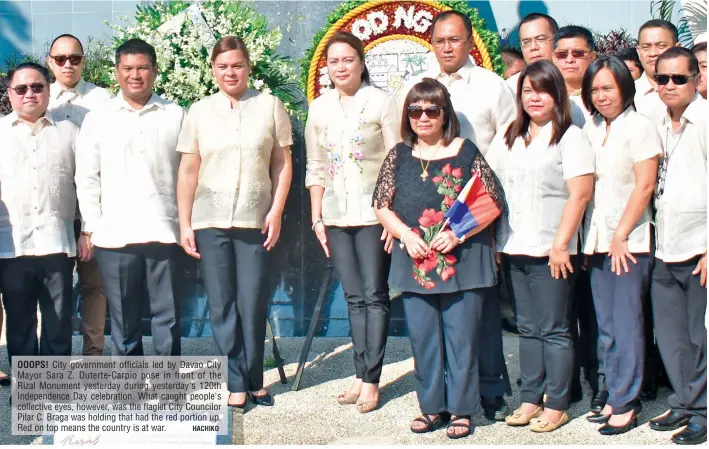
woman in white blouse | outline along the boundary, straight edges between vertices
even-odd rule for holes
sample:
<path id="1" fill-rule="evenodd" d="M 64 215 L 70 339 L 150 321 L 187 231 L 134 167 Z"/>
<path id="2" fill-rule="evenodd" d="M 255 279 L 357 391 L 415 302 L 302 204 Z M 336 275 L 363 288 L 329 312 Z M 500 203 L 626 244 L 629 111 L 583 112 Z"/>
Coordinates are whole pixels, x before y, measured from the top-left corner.
<path id="1" fill-rule="evenodd" d="M 228 405 L 241 408 L 246 405 L 247 395 L 258 405 L 273 406 L 273 398 L 263 387 L 263 364 L 267 314 L 269 299 L 265 290 L 265 276 L 268 270 L 268 253 L 276 244 L 280 236 L 282 216 L 292 177 L 291 155 L 292 135 L 289 117 L 281 101 L 274 96 L 246 88 L 251 65 L 246 47 L 240 38 L 226 36 L 217 41 L 211 56 L 213 73 L 219 88 L 218 92 L 192 105 L 183 126 L 177 149 L 183 153 L 179 170 L 177 195 L 182 248 L 190 255 L 199 259 L 207 291 L 211 325 L 219 354 L 228 357 Z"/>
<path id="2" fill-rule="evenodd" d="M 552 432 L 567 422 L 573 363 L 573 348 L 569 319 L 569 295 L 576 259 L 579 227 L 593 190 L 594 159 L 593 152 L 581 130 L 572 123 L 567 91 L 561 73 L 551 62 L 545 60 L 528 65 L 520 74 L 521 90 L 517 92 L 518 114 L 516 120 L 500 131 L 493 141 L 487 155 L 489 163 L 499 178 L 505 192 L 508 208 L 497 229 L 496 249 L 504 258 L 502 265 L 517 305 L 517 322 L 520 335 L 519 352 L 521 371 L 521 406 L 506 418 L 506 424 L 513 426 L 531 425 L 530 430 L 537 432 Z M 545 391 L 548 399 L 542 402 Z"/>
<path id="3" fill-rule="evenodd" d="M 596 154 L 596 181 L 594 197 L 586 214 L 584 253 L 588 255 L 588 263 L 599 330 L 599 339 L 603 350 L 609 398 L 601 413 L 588 416 L 589 421 L 606 424 L 598 430 L 601 434 L 610 435 L 625 433 L 637 424 L 637 415 L 641 409 L 639 398 L 643 379 L 644 351 L 643 300 L 648 290 L 653 257 L 651 200 L 656 179 L 661 143 L 657 132 L 650 119 L 636 112 L 633 105 L 635 86 L 631 73 L 623 61 L 613 56 L 603 56 L 592 63 L 584 76 L 582 92 L 584 104 L 594 117 L 586 123 L 584 130 Z"/>
<path id="4" fill-rule="evenodd" d="M 391 250 L 391 240 L 378 222 L 371 204 L 372 195 L 382 163 L 389 150 L 399 142 L 399 119 L 393 97 L 372 85 L 365 62 L 363 43 L 351 33 L 336 32 L 325 47 L 327 70 L 335 88 L 323 93 L 310 106 L 305 131 L 307 154 L 306 186 L 310 192 L 313 229 L 326 255 L 331 257 L 345 294 L 354 349 L 355 380 L 350 388 L 336 398 L 339 404 L 357 404 L 358 411 L 365 413 L 376 409 L 379 399 L 378 385 L 381 374 L 388 330 L 390 310 L 387 281 L 389 261 L 385 245 Z"/>

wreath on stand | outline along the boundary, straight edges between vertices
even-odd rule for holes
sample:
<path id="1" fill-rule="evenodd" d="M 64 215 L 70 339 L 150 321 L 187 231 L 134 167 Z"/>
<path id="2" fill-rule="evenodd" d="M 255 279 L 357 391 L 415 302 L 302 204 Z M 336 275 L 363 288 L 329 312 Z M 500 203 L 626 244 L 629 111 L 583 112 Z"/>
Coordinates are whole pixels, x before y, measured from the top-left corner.
<path id="1" fill-rule="evenodd" d="M 499 48 L 498 34 L 486 29 L 485 19 L 480 18 L 476 9 L 467 6 L 467 2 L 458 0 L 373 0 L 369 1 L 353 0 L 342 4 L 328 16 L 326 25 L 314 35 L 311 46 L 300 61 L 300 86 L 310 102 L 332 86 L 327 70 L 324 54 L 324 49 L 330 37 L 337 31 L 348 31 L 361 39 L 365 47 L 366 61 L 374 84 L 396 95 L 408 78 L 425 70 L 432 51 L 430 43 L 431 23 L 438 13 L 451 9 L 462 13 L 469 17 L 473 25 L 473 37 L 474 45 L 471 54 L 476 64 L 499 74 L 504 70 Z"/>

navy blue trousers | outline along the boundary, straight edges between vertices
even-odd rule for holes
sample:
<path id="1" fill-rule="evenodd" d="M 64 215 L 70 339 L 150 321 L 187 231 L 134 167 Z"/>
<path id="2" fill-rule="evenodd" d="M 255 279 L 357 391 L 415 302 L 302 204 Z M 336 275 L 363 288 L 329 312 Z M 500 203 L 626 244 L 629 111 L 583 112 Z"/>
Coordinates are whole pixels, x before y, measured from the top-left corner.
<path id="1" fill-rule="evenodd" d="M 588 266 L 598 324 L 599 338 L 603 351 L 606 382 L 608 387 L 609 397 L 607 404 L 611 406 L 614 414 L 626 413 L 639 403 L 639 397 L 642 387 L 645 356 L 643 301 L 648 291 L 653 258 L 653 254 L 633 254 L 638 264 L 628 261 L 630 271 L 619 276 L 611 271 L 611 259 L 606 253 L 589 256 Z"/>
<path id="2" fill-rule="evenodd" d="M 489 288 L 445 294 L 421 294 L 404 292 L 402 298 L 415 366 L 414 374 L 417 382 L 417 392 L 421 413 L 431 415 L 447 412 L 457 416 L 473 415 L 479 411 L 480 405 L 478 361 L 481 345 L 481 323 L 484 298 Z"/>

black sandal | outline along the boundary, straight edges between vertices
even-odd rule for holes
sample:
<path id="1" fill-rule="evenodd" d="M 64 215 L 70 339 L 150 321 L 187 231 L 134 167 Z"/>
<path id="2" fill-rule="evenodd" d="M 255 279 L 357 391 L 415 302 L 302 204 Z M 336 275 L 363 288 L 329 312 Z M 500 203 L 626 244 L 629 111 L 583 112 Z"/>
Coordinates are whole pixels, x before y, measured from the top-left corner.
<path id="1" fill-rule="evenodd" d="M 448 425 L 448 430 L 452 427 L 462 427 L 467 429 L 466 433 L 457 434 L 446 431 L 448 439 L 458 439 L 466 437 L 472 434 L 473 430 L 472 431 L 473 427 L 470 416 L 458 416 L 453 419 Z M 468 424 L 456 422 L 463 419 L 467 419 L 470 423 Z"/>
<path id="2" fill-rule="evenodd" d="M 421 429 L 410 427 L 410 430 L 414 433 L 420 434 L 425 433 L 432 432 L 441 428 L 447 424 L 450 418 L 450 416 L 445 413 L 439 413 L 437 417 L 433 420 L 429 419 L 429 415 L 425 414 L 413 420 L 415 422 L 420 422 L 426 424 L 426 427 L 420 428 Z"/>

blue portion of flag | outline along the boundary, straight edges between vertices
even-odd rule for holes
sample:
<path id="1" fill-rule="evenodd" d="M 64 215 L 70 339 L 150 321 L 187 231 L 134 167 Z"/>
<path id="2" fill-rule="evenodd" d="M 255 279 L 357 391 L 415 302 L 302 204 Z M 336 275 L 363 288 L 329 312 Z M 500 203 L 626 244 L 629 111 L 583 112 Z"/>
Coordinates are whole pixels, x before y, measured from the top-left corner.
<path id="1" fill-rule="evenodd" d="M 445 216 L 448 219 L 450 228 L 458 238 L 461 238 L 471 231 L 479 226 L 478 222 L 471 212 L 467 204 L 460 201 L 456 200 L 448 211 Z"/>

